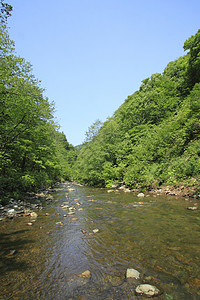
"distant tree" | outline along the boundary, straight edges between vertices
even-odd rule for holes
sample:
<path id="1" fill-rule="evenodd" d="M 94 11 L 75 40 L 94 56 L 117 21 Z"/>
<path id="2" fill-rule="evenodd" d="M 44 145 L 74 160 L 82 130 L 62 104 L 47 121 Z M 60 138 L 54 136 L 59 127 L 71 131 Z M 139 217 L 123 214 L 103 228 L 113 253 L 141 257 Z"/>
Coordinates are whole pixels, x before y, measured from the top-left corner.
<path id="1" fill-rule="evenodd" d="M 95 121 L 88 129 L 88 131 L 84 134 L 86 135 L 85 142 L 89 142 L 93 140 L 94 137 L 98 134 L 100 130 L 103 125 L 103 124 L 99 119 Z"/>

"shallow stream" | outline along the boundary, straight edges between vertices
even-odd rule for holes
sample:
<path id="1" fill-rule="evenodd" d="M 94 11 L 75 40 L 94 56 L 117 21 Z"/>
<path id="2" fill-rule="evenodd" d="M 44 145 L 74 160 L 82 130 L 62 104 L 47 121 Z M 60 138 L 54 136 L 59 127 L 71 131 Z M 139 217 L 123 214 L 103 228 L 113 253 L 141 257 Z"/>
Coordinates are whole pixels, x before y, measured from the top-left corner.
<path id="1" fill-rule="evenodd" d="M 26 224 L 32 221 L 29 217 L 20 217 L 9 220 L 4 220 L 0 224 L 0 299 L 51 299 L 60 300 L 65 299 L 72 300 L 79 299 L 86 300 L 144 299 L 135 295 L 135 287 L 144 281 L 159 288 L 163 293 L 155 299 L 178 300 L 200 299 L 200 215 L 199 210 L 193 211 L 187 210 L 187 206 L 193 206 L 198 200 L 186 201 L 182 198 L 147 195 L 141 199 L 135 194 L 121 191 L 108 193 L 105 189 L 96 189 L 68 184 L 62 184 L 53 196 L 55 200 L 38 212 L 38 217 L 31 227 Z M 140 272 L 140 279 L 126 279 L 125 273 L 128 268 L 134 268 Z M 91 278 L 84 278 L 77 276 L 87 270 L 91 273 Z M 15 250 L 14 254 L 10 254 L 12 250 Z"/>

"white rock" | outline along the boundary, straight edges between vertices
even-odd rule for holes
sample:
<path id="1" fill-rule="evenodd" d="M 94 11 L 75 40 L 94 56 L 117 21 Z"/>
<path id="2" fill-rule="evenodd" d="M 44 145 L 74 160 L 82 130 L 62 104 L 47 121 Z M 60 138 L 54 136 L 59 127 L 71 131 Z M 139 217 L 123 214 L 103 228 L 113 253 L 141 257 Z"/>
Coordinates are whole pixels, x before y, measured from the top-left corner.
<path id="1" fill-rule="evenodd" d="M 98 233 L 99 231 L 99 229 L 93 229 L 93 231 L 92 229 L 93 233 Z"/>
<path id="2" fill-rule="evenodd" d="M 7 212 L 7 216 L 10 217 L 14 217 L 16 213 L 14 209 L 9 209 Z"/>
<path id="3" fill-rule="evenodd" d="M 126 274 L 126 278 L 132 278 L 139 279 L 140 275 L 140 274 L 137 270 L 133 269 L 127 269 Z"/>
<path id="4" fill-rule="evenodd" d="M 140 193 L 136 196 L 139 197 L 144 197 L 145 196 L 144 193 Z"/>
<path id="5" fill-rule="evenodd" d="M 30 214 L 31 218 L 35 218 L 34 219 L 38 217 L 37 213 L 35 212 L 31 212 Z"/>
<path id="6" fill-rule="evenodd" d="M 69 207 L 70 212 L 71 211 L 76 209 L 73 207 Z"/>
<path id="7" fill-rule="evenodd" d="M 195 206 L 193 207 L 189 207 L 186 209 L 190 210 L 194 210 L 193 211 L 198 209 L 199 208 Z"/>
<path id="8" fill-rule="evenodd" d="M 149 297 L 152 297 L 157 295 L 161 293 L 160 292 L 158 288 L 149 284 L 142 284 L 138 286 L 137 286 L 135 290 L 136 293 L 140 295 L 145 295 Z"/>

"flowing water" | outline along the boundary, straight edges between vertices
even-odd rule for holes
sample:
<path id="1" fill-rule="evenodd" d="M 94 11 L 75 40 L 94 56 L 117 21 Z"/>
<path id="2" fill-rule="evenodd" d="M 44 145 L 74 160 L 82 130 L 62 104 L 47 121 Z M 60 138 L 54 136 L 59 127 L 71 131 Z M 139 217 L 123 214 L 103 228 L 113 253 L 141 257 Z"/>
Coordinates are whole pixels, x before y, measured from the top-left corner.
<path id="1" fill-rule="evenodd" d="M 135 287 L 143 282 L 155 285 L 163 292 L 157 299 L 173 300 L 178 299 L 200 299 L 200 217 L 199 210 L 193 211 L 187 210 L 187 206 L 193 206 L 195 202 L 191 203 L 182 198 L 155 196 L 149 195 L 141 200 L 134 193 L 115 192 L 109 193 L 104 189 L 95 189 L 73 185 L 69 186 L 74 189 L 68 192 L 69 184 L 62 184 L 57 192 L 53 195 L 55 200 L 38 213 L 38 217 L 32 227 L 27 225 L 31 217 L 21 217 L 0 222 L 0 255 L 0 299 L 71 299 L 86 299 L 90 300 L 105 299 L 144 299 L 135 295 Z M 126 279 L 126 268 L 134 268 L 140 272 L 140 279 Z M 87 270 L 91 273 L 90 279 L 77 276 Z M 9 255 L 11 250 L 17 250 L 13 255 Z M 74 211 L 62 206 L 74 207 Z M 98 232 L 92 232 L 98 228 Z"/>

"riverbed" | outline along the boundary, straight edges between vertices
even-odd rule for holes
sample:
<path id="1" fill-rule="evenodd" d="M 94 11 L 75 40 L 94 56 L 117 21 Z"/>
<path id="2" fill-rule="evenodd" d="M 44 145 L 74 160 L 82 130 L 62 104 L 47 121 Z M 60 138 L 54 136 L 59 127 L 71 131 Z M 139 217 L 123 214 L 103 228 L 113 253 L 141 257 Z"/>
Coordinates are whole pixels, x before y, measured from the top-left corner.
<path id="1" fill-rule="evenodd" d="M 42 210 L 37 211 L 37 218 L 33 219 L 29 216 L 3 220 L 0 224 L 0 287 L 0 299 L 67 299 L 71 300 L 78 299 L 86 300 L 99 299 L 143 299 L 143 297 L 135 295 L 135 287 L 142 283 L 147 283 L 155 286 L 162 292 L 156 299 L 179 300 L 200 299 L 200 218 L 199 209 L 192 211 L 187 208 L 196 204 L 197 200 L 186 200 L 182 198 L 151 195 L 145 194 L 144 198 L 138 198 L 137 194 L 120 191 L 113 191 L 109 193 L 106 189 L 97 189 L 65 183 L 60 185 L 53 195 L 54 200 L 44 206 Z M 126 279 L 126 272 L 127 268 L 133 268 L 140 273 L 140 279 Z M 84 271 L 89 271 L 89 277 L 82 276 Z"/>

